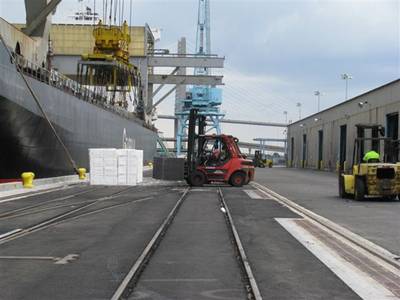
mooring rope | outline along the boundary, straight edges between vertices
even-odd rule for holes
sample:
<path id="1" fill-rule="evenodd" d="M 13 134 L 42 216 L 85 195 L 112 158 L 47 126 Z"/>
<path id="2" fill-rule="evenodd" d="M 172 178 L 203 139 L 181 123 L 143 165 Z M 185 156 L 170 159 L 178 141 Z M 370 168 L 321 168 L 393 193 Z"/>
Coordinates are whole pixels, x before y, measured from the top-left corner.
<path id="1" fill-rule="evenodd" d="M 38 98 L 26 79 L 19 65 L 16 60 L 12 55 L 2 36 L 3 35 L 0 35 L 0 39 L 12 61 L 13 61 L 15 65 L 17 70 L 35 101 L 38 107 L 48 124 L 56 138 L 62 147 L 66 155 L 74 170 L 78 175 L 79 173 L 78 168 L 70 153 L 68 149 L 58 134 L 56 130 L 43 108 Z"/>

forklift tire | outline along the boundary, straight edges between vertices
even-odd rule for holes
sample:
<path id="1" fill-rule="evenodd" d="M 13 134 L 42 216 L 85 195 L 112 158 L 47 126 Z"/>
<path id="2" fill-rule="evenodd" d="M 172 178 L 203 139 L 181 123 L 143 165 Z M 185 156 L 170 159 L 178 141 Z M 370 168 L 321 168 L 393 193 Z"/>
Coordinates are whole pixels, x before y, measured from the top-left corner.
<path id="1" fill-rule="evenodd" d="M 386 201 L 388 201 L 392 202 L 397 200 L 397 195 L 392 195 L 384 197 L 385 202 Z"/>
<path id="2" fill-rule="evenodd" d="M 268 168 L 272 168 L 272 163 L 268 163 Z"/>
<path id="3" fill-rule="evenodd" d="M 355 187 L 355 191 L 354 198 L 356 201 L 360 201 L 364 200 L 364 199 L 366 192 L 366 188 L 364 178 L 360 177 L 356 177 Z"/>
<path id="4" fill-rule="evenodd" d="M 345 186 L 344 179 L 343 175 L 340 175 L 339 180 L 339 196 L 342 198 L 348 198 L 349 195 L 345 192 Z"/>
<path id="5" fill-rule="evenodd" d="M 236 173 L 232 174 L 229 181 L 232 186 L 236 187 L 240 187 L 244 185 L 246 180 L 246 177 L 244 173 L 240 172 L 234 172 Z"/>
<path id="6" fill-rule="evenodd" d="M 257 166 L 260 168 L 265 168 L 265 164 L 263 163 L 261 163 Z"/>
<path id="7" fill-rule="evenodd" d="M 206 182 L 206 177 L 204 173 L 200 171 L 194 171 L 190 176 L 189 181 L 191 186 L 195 186 L 199 187 L 203 186 Z"/>

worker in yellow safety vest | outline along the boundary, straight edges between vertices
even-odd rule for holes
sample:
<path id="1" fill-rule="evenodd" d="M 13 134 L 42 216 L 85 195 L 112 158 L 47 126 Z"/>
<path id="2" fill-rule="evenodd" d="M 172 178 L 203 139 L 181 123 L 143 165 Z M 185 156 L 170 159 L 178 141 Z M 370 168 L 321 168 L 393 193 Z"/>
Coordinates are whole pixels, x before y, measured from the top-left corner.
<path id="1" fill-rule="evenodd" d="M 367 163 L 379 162 L 380 158 L 380 154 L 373 150 L 371 150 L 366 153 L 363 158 L 363 161 Z"/>

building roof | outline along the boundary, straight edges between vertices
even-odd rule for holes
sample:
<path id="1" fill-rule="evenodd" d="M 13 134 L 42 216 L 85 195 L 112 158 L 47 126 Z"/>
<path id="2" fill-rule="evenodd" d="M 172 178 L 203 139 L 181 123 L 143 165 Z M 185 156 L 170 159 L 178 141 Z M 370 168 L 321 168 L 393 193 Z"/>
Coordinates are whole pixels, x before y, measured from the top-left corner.
<path id="1" fill-rule="evenodd" d="M 288 124 L 288 126 L 291 126 L 295 124 L 303 122 L 307 119 L 311 118 L 328 111 L 336 108 L 342 105 L 346 104 L 355 100 L 366 95 L 374 92 L 381 89 L 400 82 L 400 78 L 395 80 L 394 80 L 387 83 L 378 87 L 363 93 L 347 100 L 339 103 L 335 105 L 325 109 L 321 111 L 310 115 L 295 122 Z"/>

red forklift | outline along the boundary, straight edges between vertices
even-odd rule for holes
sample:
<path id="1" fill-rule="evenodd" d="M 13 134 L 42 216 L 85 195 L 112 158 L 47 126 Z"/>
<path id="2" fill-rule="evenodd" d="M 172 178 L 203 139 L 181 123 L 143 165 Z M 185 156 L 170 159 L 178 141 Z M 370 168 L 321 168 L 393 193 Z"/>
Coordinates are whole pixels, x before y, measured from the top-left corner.
<path id="1" fill-rule="evenodd" d="M 206 121 L 206 117 L 200 114 L 197 109 L 191 109 L 189 117 L 188 140 L 187 158 L 185 166 L 185 178 L 188 184 L 192 186 L 201 186 L 213 182 L 228 183 L 235 187 L 239 187 L 247 184 L 254 179 L 254 165 L 252 160 L 246 159 L 246 156 L 241 153 L 237 144 L 238 139 L 230 135 L 220 134 L 222 135 L 205 135 Z"/>

